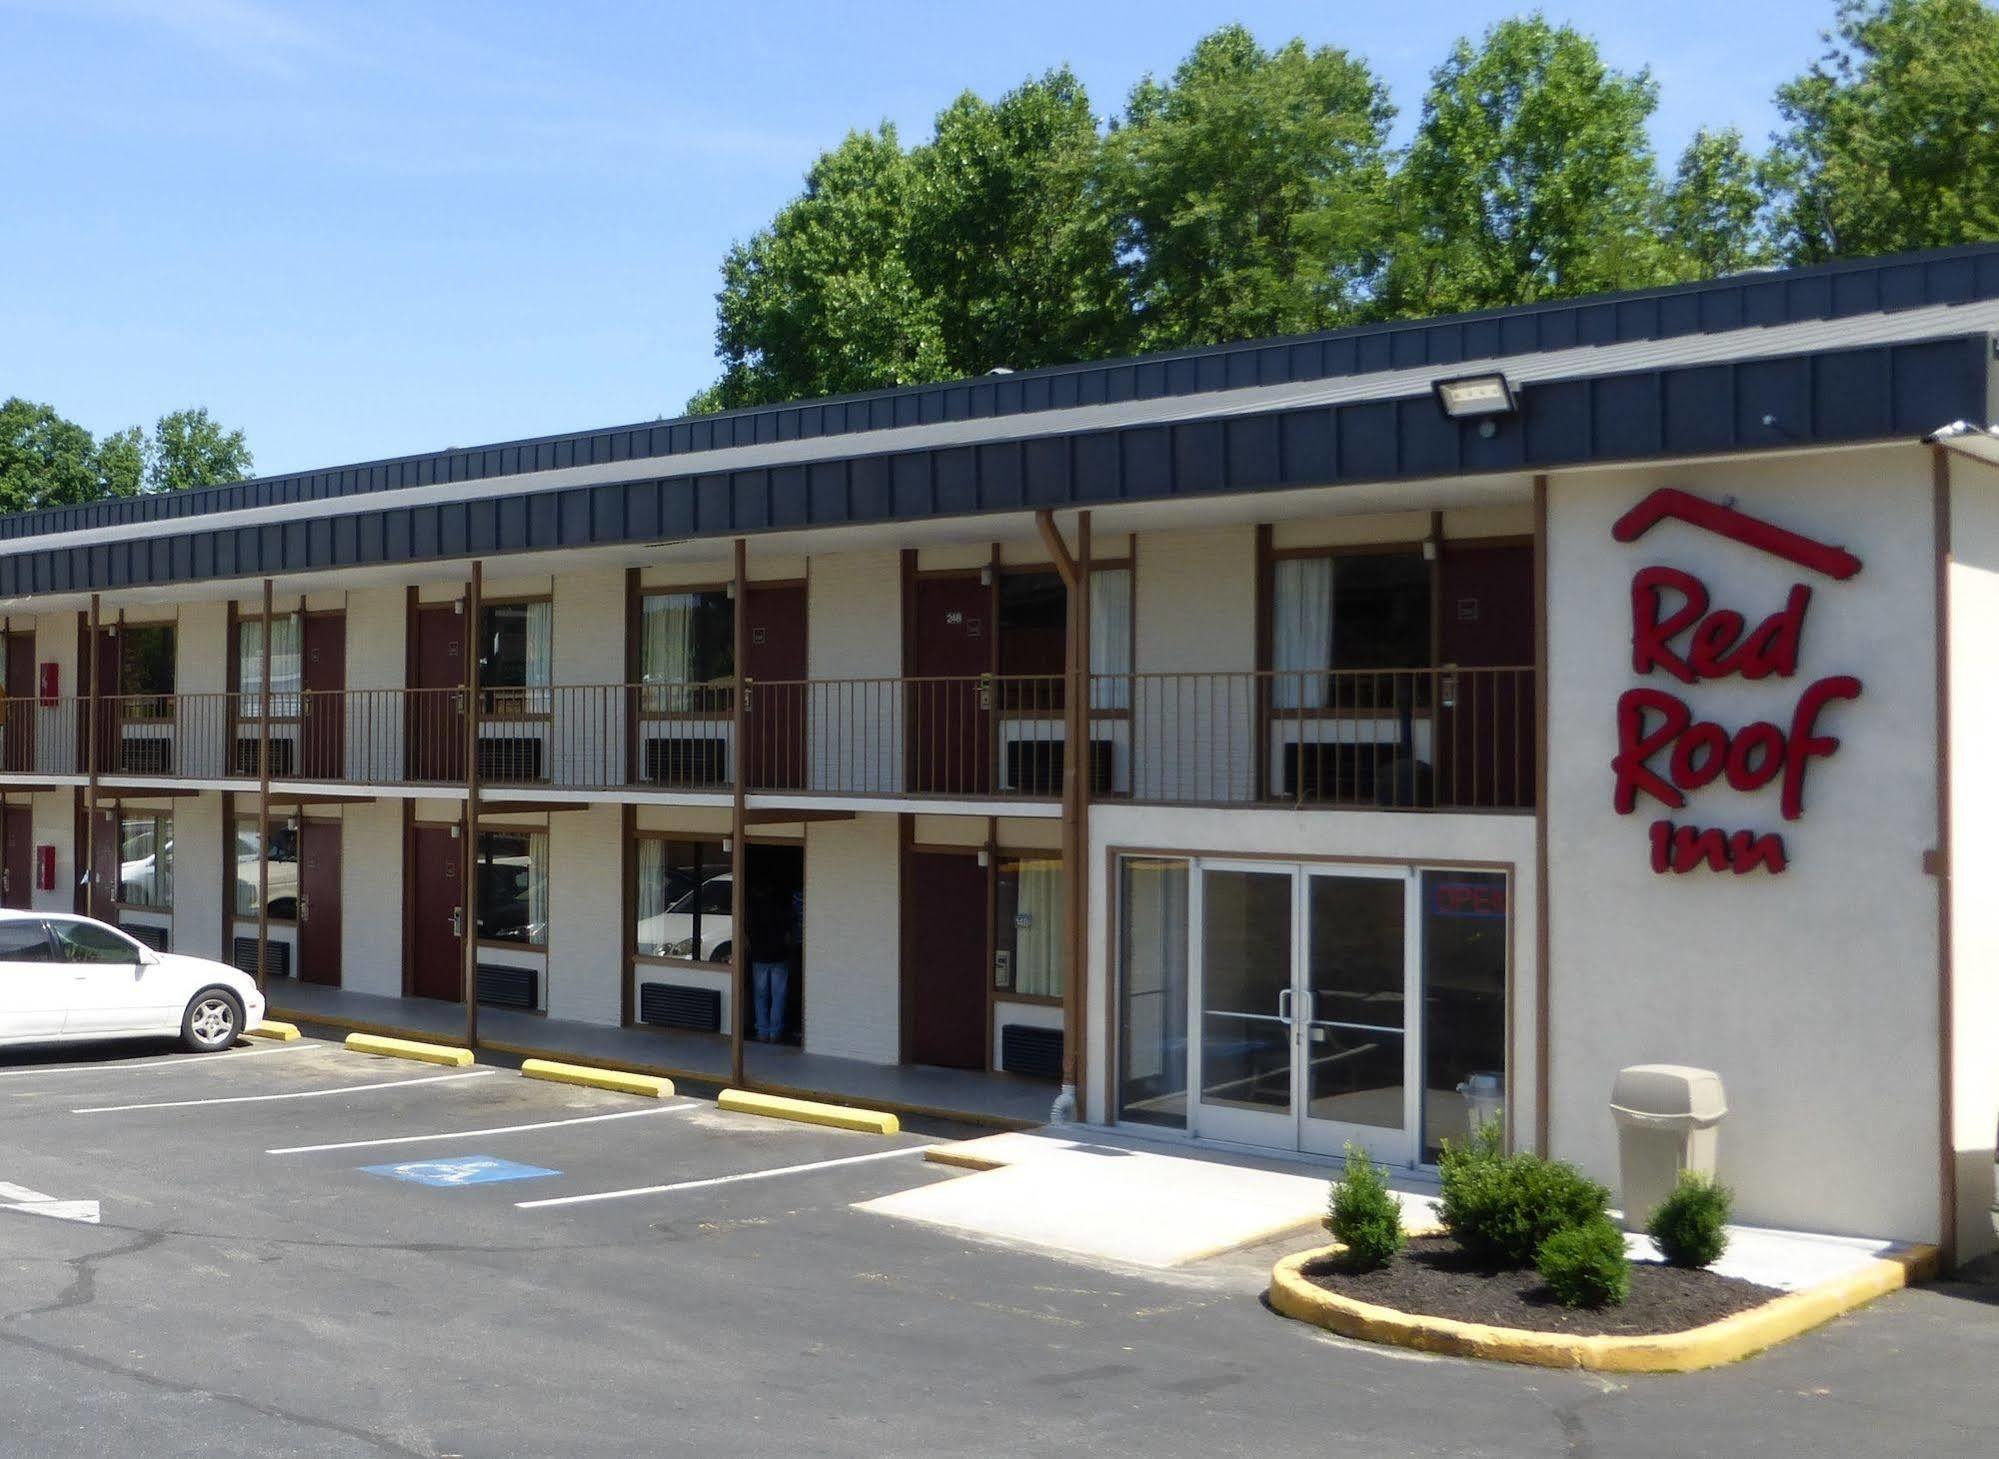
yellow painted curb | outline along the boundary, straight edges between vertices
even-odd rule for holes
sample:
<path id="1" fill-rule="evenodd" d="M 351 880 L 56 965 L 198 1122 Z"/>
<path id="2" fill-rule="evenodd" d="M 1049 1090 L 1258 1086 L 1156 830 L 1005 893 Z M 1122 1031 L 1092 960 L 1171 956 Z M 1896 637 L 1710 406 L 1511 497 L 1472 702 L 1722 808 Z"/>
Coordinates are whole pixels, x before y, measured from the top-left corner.
<path id="1" fill-rule="evenodd" d="M 414 1060 L 448 1067 L 461 1068 L 473 1063 L 473 1053 L 468 1049 L 356 1032 L 346 1038 L 345 1047 L 353 1051 Z"/>
<path id="2" fill-rule="evenodd" d="M 285 1042 L 298 1040 L 302 1035 L 297 1026 L 287 1022 L 266 1020 L 245 1030 L 247 1036 Z"/>
<path id="3" fill-rule="evenodd" d="M 886 1135 L 898 1133 L 900 1126 L 897 1117 L 889 1113 L 730 1088 L 722 1091 L 717 1100 L 720 1109 L 848 1130 Z"/>
<path id="4" fill-rule="evenodd" d="M 520 1072 L 525 1077 L 655 1098 L 671 1097 L 676 1091 L 672 1080 L 668 1078 L 558 1062 L 530 1057 L 521 1064 Z"/>
<path id="5" fill-rule="evenodd" d="M 1727 1364 L 1774 1346 L 1934 1272 L 1938 1254 L 1935 1246 L 1912 1246 L 1845 1275 L 1682 1333 L 1641 1336 L 1578 1336 L 1522 1330 L 1415 1315 L 1342 1297 L 1323 1289 L 1302 1274 L 1304 1266 L 1342 1251 L 1337 1244 L 1288 1256 L 1275 1265 L 1267 1298 L 1281 1314 L 1354 1338 L 1439 1353 L 1541 1366 L 1616 1372 L 1688 1372 Z"/>

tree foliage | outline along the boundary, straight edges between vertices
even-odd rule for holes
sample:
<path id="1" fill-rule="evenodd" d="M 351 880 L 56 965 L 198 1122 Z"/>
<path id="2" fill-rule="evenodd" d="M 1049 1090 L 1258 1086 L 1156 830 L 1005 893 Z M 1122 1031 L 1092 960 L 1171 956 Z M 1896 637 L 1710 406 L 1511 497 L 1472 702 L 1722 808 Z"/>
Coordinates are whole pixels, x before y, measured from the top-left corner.
<path id="1" fill-rule="evenodd" d="M 1387 132 L 1394 113 L 1385 90 L 1364 62 L 1330 46 L 1309 50 L 1300 39 L 1266 52 L 1241 25 L 1227 25 L 1200 41 L 1167 82 L 1144 78 L 1131 94 L 1121 123 L 1106 144 L 1106 194 L 1118 214 L 1141 346 L 1167 348 L 1325 328 L 1355 319 L 1366 306 L 1384 254 L 1388 216 Z"/>
<path id="2" fill-rule="evenodd" d="M 1778 108 L 1789 125 L 1776 148 L 1780 226 L 1786 257 L 1802 263 L 1999 238 L 1999 12 L 1979 0 L 1844 0 L 1821 60 L 1778 91 Z"/>
<path id="3" fill-rule="evenodd" d="M 1390 97 L 1361 57 L 1295 40 L 1271 49 L 1233 23 L 1202 38 L 1168 77 L 1141 79 L 1117 116 L 1099 120 L 1075 75 L 1059 67 L 989 102 L 967 91 L 937 116 L 931 139 L 905 151 L 891 126 L 852 135 L 811 167 L 803 193 L 725 258 L 716 332 L 723 377 L 688 406 L 706 410 L 1393 318 L 1439 314 L 1710 277 L 1766 266 L 1999 238 L 1999 13 L 1983 0 L 1841 0 L 1826 54 L 1777 93 L 1786 129 L 1762 156 L 1733 128 L 1701 128 L 1665 174 L 1648 137 L 1658 93 L 1649 72 L 1613 68 L 1586 34 L 1530 13 L 1458 41 L 1432 74 L 1413 141 L 1401 155 L 1389 150 Z"/>
<path id="4" fill-rule="evenodd" d="M 136 425 L 94 439 L 86 428 L 61 416 L 52 406 L 15 397 L 0 402 L 0 512 L 15 512 L 241 480 L 253 463 L 241 430 L 225 431 L 200 407 L 161 416 L 150 436 Z"/>

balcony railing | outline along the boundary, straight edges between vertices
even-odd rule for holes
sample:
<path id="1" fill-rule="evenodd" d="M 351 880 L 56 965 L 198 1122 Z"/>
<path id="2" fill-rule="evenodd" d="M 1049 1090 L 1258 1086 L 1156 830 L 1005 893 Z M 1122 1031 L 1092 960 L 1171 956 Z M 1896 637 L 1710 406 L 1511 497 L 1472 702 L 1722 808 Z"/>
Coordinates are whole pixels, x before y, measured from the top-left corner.
<path id="1" fill-rule="evenodd" d="M 269 771 L 274 780 L 389 787 L 465 784 L 470 754 L 482 787 L 727 794 L 740 772 L 748 792 L 1042 801 L 1059 798 L 1070 748 L 1064 676 L 984 676 L 750 681 L 744 685 L 742 745 L 736 743 L 734 684 L 629 684 L 482 687 L 474 736 L 466 690 L 412 689 L 274 692 L 269 703 Z M 1406 810 L 1531 808 L 1534 801 L 1534 674 L 1528 667 L 1414 670 L 1093 675 L 1088 683 L 1087 769 L 1094 798 L 1165 804 L 1348 806 Z M 95 769 L 104 778 L 239 782 L 260 777 L 260 695 L 208 692 L 101 698 L 96 711 Z M 0 714 L 0 775 L 87 775 L 92 764 L 88 699 L 9 700 Z"/>

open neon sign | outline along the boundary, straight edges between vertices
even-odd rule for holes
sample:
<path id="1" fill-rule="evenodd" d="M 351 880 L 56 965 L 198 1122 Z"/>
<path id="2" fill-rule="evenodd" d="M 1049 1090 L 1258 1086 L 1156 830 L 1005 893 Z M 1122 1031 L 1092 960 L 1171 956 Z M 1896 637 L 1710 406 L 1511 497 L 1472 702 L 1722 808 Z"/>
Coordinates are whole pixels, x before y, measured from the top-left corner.
<path id="1" fill-rule="evenodd" d="M 1793 822 L 1803 815 L 1808 768 L 1837 751 L 1840 741 L 1818 727 L 1829 705 L 1859 697 L 1862 682 L 1850 674 L 1818 678 L 1801 691 L 1785 724 L 1761 719 L 1731 731 L 1716 721 L 1701 719 L 1678 693 L 1649 685 L 1628 689 L 1618 698 L 1613 804 L 1618 815 L 1634 814 L 1643 796 L 1673 811 L 1687 807 L 1690 795 L 1721 779 L 1737 791 L 1753 792 L 1777 781 L 1782 819 Z M 1795 678 L 1813 589 L 1802 583 L 1792 585 L 1782 607 L 1755 624 L 1735 609 L 1714 606 L 1706 585 L 1692 573 L 1657 565 L 1639 569 L 1631 583 L 1632 670 L 1639 675 L 1663 674 L 1688 686 L 1731 678 L 1756 680 Z M 1662 520 L 1678 519 L 1843 582 L 1862 566 L 1853 554 L 1677 489 L 1663 488 L 1644 499 L 1613 526 L 1614 539 L 1633 543 Z M 1648 828 L 1651 867 L 1657 873 L 1785 871 L 1789 858 L 1781 833 L 1682 826 L 1662 817 Z"/>

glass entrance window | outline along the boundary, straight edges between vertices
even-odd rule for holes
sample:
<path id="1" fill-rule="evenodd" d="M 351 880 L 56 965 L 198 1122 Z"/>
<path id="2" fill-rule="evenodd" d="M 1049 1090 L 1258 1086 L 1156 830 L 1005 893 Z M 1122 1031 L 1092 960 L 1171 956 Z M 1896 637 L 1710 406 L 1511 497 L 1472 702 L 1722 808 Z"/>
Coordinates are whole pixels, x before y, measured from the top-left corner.
<path id="1" fill-rule="evenodd" d="M 1292 1111 L 1293 877 L 1290 871 L 1209 870 L 1203 873 L 1201 1072 L 1203 1105 L 1285 1114 Z"/>
<path id="2" fill-rule="evenodd" d="M 1120 955 L 1119 1085 L 1118 1118 L 1123 1121 L 1185 1130 L 1188 1123 L 1188 864 L 1182 860 L 1129 857 L 1120 863 L 1119 899 Z"/>
<path id="3" fill-rule="evenodd" d="M 1307 895 L 1306 1040 L 1306 1112 L 1310 1118 L 1388 1130 L 1405 1129 L 1405 1063 L 1408 1029 L 1405 990 L 1405 878 L 1309 874 Z"/>
<path id="4" fill-rule="evenodd" d="M 1422 880 L 1424 1054 L 1423 1159 L 1434 1163 L 1445 1139 L 1461 1144 L 1470 1134 L 1474 1108 L 1485 1118 L 1498 1118 L 1503 1105 L 1506 1058 L 1506 992 L 1509 934 L 1508 884 L 1504 873 L 1426 870 Z"/>

